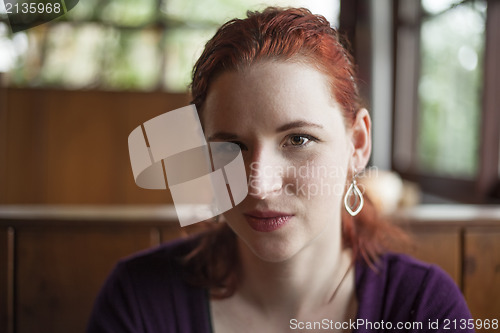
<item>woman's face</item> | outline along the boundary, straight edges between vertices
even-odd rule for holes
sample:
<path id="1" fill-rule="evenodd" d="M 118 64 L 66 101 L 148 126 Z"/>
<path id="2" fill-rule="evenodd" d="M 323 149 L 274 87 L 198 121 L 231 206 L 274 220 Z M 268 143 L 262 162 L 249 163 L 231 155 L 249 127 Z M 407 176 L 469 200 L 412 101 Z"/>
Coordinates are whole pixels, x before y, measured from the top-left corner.
<path id="1" fill-rule="evenodd" d="M 223 73 L 211 84 L 204 107 L 202 117 L 208 141 L 229 141 L 240 145 L 247 170 L 249 193 L 245 200 L 223 215 L 229 225 L 239 237 L 257 256 L 266 261 L 277 262 L 287 260 L 304 249 L 326 241 L 340 246 L 341 237 L 340 216 L 341 204 L 346 184 L 346 177 L 351 171 L 351 158 L 356 148 L 352 141 L 351 131 L 347 129 L 339 106 L 332 96 L 326 76 L 314 68 L 304 64 L 288 62 L 269 62 L 257 63 L 244 70 Z"/>

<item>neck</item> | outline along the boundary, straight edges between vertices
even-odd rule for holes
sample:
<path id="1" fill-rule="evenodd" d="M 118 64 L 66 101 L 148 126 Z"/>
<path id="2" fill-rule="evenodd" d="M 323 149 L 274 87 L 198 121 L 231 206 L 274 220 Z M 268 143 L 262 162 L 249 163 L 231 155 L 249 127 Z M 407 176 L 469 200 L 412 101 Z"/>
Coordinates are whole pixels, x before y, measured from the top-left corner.
<path id="1" fill-rule="evenodd" d="M 276 316 L 278 312 L 287 317 L 297 317 L 325 306 L 334 301 L 339 288 L 345 279 L 353 276 L 351 267 L 352 261 L 350 250 L 343 248 L 341 240 L 340 233 L 331 231 L 323 233 L 308 246 L 292 257 L 282 262 L 277 263 L 263 261 L 252 252 L 246 245 L 239 241 L 239 247 L 241 258 L 243 280 L 239 289 L 240 296 L 252 303 L 265 314 Z"/>

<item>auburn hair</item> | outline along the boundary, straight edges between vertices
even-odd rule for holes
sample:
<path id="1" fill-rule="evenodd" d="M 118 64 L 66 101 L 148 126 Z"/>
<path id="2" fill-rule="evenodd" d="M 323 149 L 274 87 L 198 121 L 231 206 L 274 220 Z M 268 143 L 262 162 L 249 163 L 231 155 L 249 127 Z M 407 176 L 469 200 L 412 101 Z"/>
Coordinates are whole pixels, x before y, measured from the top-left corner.
<path id="1" fill-rule="evenodd" d="M 234 19 L 221 26 L 212 39 L 208 41 L 202 54 L 194 66 L 191 85 L 192 97 L 199 113 L 203 113 L 204 103 L 212 82 L 221 74 L 228 71 L 236 71 L 246 68 L 259 61 L 297 61 L 313 66 L 328 77 L 332 96 L 341 107 L 347 126 L 351 126 L 361 106 L 359 94 L 355 78 L 355 70 L 352 57 L 342 44 L 338 33 L 323 16 L 312 14 L 309 10 L 302 8 L 283 8 L 270 7 L 261 12 L 248 12 L 246 19 Z M 236 236 L 225 223 L 208 225 L 209 231 L 201 235 L 201 240 L 198 246 L 184 258 L 188 274 L 187 278 L 195 284 L 209 289 L 213 297 L 222 298 L 231 296 L 237 288 L 239 271 Z M 400 238 L 402 234 L 399 230 L 380 218 L 378 213 L 365 194 L 365 204 L 360 214 L 354 217 L 344 212 L 342 216 L 342 236 L 345 245 L 351 247 L 356 258 L 362 258 L 370 264 L 382 252 L 387 240 Z"/>

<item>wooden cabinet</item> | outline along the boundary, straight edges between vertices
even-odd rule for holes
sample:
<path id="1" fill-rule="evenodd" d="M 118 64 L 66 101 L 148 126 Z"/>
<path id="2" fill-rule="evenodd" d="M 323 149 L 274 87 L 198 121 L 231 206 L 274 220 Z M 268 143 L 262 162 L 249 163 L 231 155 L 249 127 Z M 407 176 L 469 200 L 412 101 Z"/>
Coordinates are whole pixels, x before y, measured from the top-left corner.
<path id="1" fill-rule="evenodd" d="M 6 227 L 0 227 L 0 332 L 7 332 L 12 331 L 12 308 L 10 307 L 12 304 L 12 295 L 13 289 L 11 277 L 12 271 L 12 254 L 10 250 L 9 229 Z"/>
<path id="2" fill-rule="evenodd" d="M 500 322 L 500 227 L 470 227 L 465 234 L 464 245 L 464 252 L 465 256 L 464 261 L 464 294 L 468 302 L 473 317 L 479 319 L 492 319 L 497 318 Z"/>
<path id="3" fill-rule="evenodd" d="M 448 228 L 440 226 L 431 227 L 427 226 L 421 226 L 413 224 L 406 229 L 411 237 L 411 242 L 405 252 L 423 261 L 436 264 L 445 270 L 451 276 L 459 287 L 462 283 L 462 269 L 461 246 L 461 229 L 457 227 L 450 227 Z"/>
<path id="4" fill-rule="evenodd" d="M 396 216 L 396 220 L 410 232 L 414 240 L 414 245 L 409 247 L 407 251 L 421 260 L 439 265 L 452 277 L 463 292 L 473 318 L 479 322 L 490 322 L 495 319 L 500 326 L 500 207 L 459 205 L 455 206 L 430 206 L 416 208 Z M 491 328 L 485 329 L 483 324 L 483 328 L 477 328 L 476 332 L 487 332 L 500 331 Z"/>
<path id="5" fill-rule="evenodd" d="M 14 333 L 54 333 L 83 332 L 95 298 L 105 278 L 118 260 L 135 252 L 155 246 L 163 242 L 199 231 L 198 224 L 183 229 L 178 226 L 172 207 L 72 207 L 26 207 L 0 206 L 0 332 Z M 428 216 L 406 212 L 395 219 L 412 234 L 413 242 L 405 251 L 424 261 L 435 263 L 449 273 L 464 293 L 474 318 L 481 319 L 500 319 L 500 219 L 494 214 L 490 217 L 472 215 L 435 218 L 435 213 Z"/>
<path id="6" fill-rule="evenodd" d="M 26 226 L 18 228 L 15 233 L 16 269 L 16 300 L 15 304 L 16 332 L 40 332 L 40 326 L 46 332 L 83 332 L 85 328 L 85 317 L 89 316 L 95 296 L 107 275 L 118 259 L 134 252 L 158 245 L 158 231 L 153 228 L 125 228 L 91 227 L 80 226 L 75 228 L 63 226 L 57 227 Z"/>

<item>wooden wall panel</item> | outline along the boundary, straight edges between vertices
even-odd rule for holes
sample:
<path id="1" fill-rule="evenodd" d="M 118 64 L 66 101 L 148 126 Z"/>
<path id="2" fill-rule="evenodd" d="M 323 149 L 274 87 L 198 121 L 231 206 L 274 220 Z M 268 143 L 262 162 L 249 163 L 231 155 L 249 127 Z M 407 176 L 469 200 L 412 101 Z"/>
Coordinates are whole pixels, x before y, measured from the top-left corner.
<path id="1" fill-rule="evenodd" d="M 6 90 L 2 83 L 4 73 L 0 73 L 0 202 L 6 202 L 6 192 L 2 190 L 6 188 L 7 174 L 6 162 L 7 160 L 7 151 L 8 147 L 7 142 L 8 129 L 7 124 L 7 97 Z"/>
<path id="2" fill-rule="evenodd" d="M 464 293 L 474 319 L 496 319 L 500 320 L 500 228 L 474 228 L 472 227 L 467 229 L 465 237 L 465 256 Z M 492 332 L 491 328 L 490 330 L 477 330 L 477 332 Z"/>
<path id="3" fill-rule="evenodd" d="M 11 312 L 10 314 L 11 299 L 10 290 L 12 281 L 8 281 L 11 274 L 11 254 L 9 247 L 9 241 L 8 228 L 2 227 L 0 230 L 0 332 L 6 332 L 11 333 Z"/>
<path id="4" fill-rule="evenodd" d="M 115 188 L 119 183 L 117 169 L 129 167 L 124 162 L 127 150 L 126 137 L 124 125 L 126 120 L 117 108 L 104 110 L 99 106 L 101 98 L 97 95 L 91 94 L 83 101 L 76 104 L 70 93 L 49 100 L 46 111 L 44 115 L 47 119 L 47 154 L 44 159 L 49 171 L 46 176 L 48 182 L 46 198 L 47 202 L 72 203 L 76 202 L 86 204 L 94 202 L 105 202 L 110 199 L 118 200 L 121 193 L 121 188 Z M 62 105 L 69 110 L 61 109 Z"/>
<path id="5" fill-rule="evenodd" d="M 188 94 L 169 94 L 161 92 L 144 93 L 134 92 L 72 91 L 42 89 L 25 89 L 7 88 L 4 93 L 7 101 L 4 108 L 0 110 L 1 126 L 7 129 L 5 133 L 1 133 L 0 154 L 2 161 L 0 169 L 0 185 L 0 204 L 167 204 L 172 202 L 170 191 L 158 191 L 139 189 L 134 182 L 128 152 L 128 136 L 131 131 L 145 121 L 165 112 L 187 105 L 189 101 Z"/>
<path id="6" fill-rule="evenodd" d="M 426 262 L 436 264 L 446 271 L 454 279 L 458 286 L 462 285 L 461 276 L 462 272 L 461 249 L 461 241 L 460 228 L 456 227 L 446 228 L 413 227 L 410 231 L 412 238 L 412 244 L 406 251 L 416 258 Z"/>
<path id="7" fill-rule="evenodd" d="M 128 121 L 125 127 L 127 135 L 138 126 L 156 116 L 189 104 L 190 99 L 187 94 L 178 95 L 152 94 L 147 95 L 143 94 L 137 95 L 127 94 L 122 108 L 127 112 L 128 117 Z M 121 198 L 121 202 L 139 204 L 161 204 L 174 203 L 169 190 L 148 190 L 140 188 L 134 182 L 128 154 L 128 147 L 126 147 L 126 162 L 129 167 L 117 169 L 120 174 L 123 198 Z"/>
<path id="8" fill-rule="evenodd" d="M 1 162 L 5 164 L 5 172 L 2 176 L 6 177 L 0 183 L 6 185 L 1 188 L 3 203 L 30 203 L 43 202 L 47 185 L 46 172 L 46 135 L 47 119 L 44 112 L 45 102 L 43 91 L 35 90 L 31 91 L 29 95 L 13 95 L 7 89 L 7 101 L 4 119 L 6 120 L 6 134 L 2 136 L 5 141 L 5 160 Z"/>
<path id="9" fill-rule="evenodd" d="M 23 227 L 16 231 L 16 282 L 16 333 L 54 333 L 83 332 L 96 296 L 106 277 L 118 259 L 145 248 L 158 244 L 158 229 L 133 227 L 129 228 L 81 228 Z"/>

